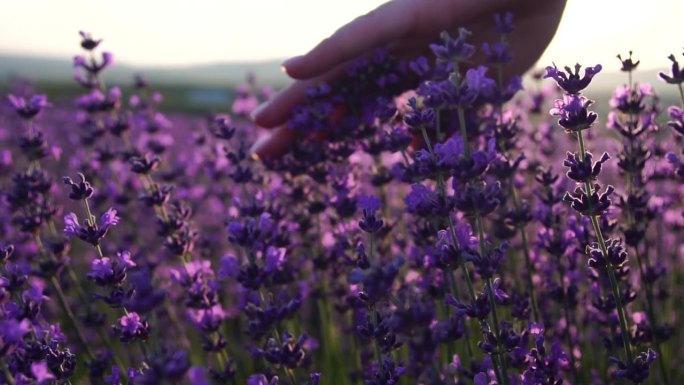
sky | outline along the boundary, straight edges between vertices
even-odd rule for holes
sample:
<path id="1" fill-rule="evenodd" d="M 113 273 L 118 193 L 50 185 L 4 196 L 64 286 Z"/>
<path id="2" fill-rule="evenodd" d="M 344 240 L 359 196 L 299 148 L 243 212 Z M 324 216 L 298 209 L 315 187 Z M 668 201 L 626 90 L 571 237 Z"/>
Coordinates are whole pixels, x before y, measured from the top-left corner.
<path id="1" fill-rule="evenodd" d="M 78 30 L 84 30 L 104 39 L 103 48 L 114 53 L 117 61 L 135 65 L 157 65 L 180 66 L 207 63 L 280 59 L 303 53 L 347 22 L 385 2 L 381 0 L 116 0 L 0 0 L 0 52 L 65 57 L 80 53 Z M 642 68 L 665 68 L 670 64 L 666 57 L 671 53 L 680 54 L 684 48 L 684 40 L 679 32 L 684 13 L 684 0 L 569 0 L 555 39 L 540 60 L 540 66 L 554 61 L 559 65 L 573 64 L 578 61 L 587 64 L 620 65 L 614 55 L 632 50 L 642 62 Z"/>

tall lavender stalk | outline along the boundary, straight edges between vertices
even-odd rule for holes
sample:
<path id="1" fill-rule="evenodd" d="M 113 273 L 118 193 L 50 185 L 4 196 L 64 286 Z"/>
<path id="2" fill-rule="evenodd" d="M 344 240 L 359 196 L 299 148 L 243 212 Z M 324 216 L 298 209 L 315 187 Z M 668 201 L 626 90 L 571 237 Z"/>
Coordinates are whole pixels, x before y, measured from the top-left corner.
<path id="1" fill-rule="evenodd" d="M 560 71 L 554 66 L 547 67 L 546 77 L 552 77 L 565 92 L 564 100 L 557 100 L 551 114 L 560 117 L 559 123 L 567 133 L 576 135 L 579 148 L 579 153 L 569 153 L 564 163 L 569 170 L 567 176 L 580 185 L 573 193 L 567 192 L 564 198 L 581 215 L 589 217 L 598 242 L 587 246 L 587 251 L 590 256 L 589 266 L 607 275 L 618 315 L 625 360 L 611 359 L 618 367 L 618 376 L 627 378 L 636 383 L 640 383 L 648 377 L 650 363 L 655 360 L 655 353 L 651 350 L 634 357 L 627 317 L 628 313 L 622 296 L 616 271 L 623 268 L 627 262 L 627 254 L 620 240 L 604 238 L 599 219 L 611 205 L 610 196 L 614 191 L 614 186 L 608 186 L 604 192 L 599 194 L 600 186 L 594 183 L 597 179 L 604 163 L 610 158 L 605 152 L 598 161 L 593 162 L 593 155 L 587 151 L 582 131 L 592 128 L 598 116 L 587 108 L 594 102 L 580 95 L 581 91 L 587 87 L 595 75 L 601 71 L 601 66 L 587 67 L 583 76 L 578 75 L 581 67 L 578 63 L 573 70 L 566 66 L 567 73 Z"/>

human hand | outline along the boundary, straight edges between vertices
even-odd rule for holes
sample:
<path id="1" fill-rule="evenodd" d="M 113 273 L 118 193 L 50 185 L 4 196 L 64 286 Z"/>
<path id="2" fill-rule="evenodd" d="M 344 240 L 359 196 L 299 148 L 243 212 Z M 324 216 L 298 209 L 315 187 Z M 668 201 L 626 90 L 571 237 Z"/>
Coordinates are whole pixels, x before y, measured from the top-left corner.
<path id="1" fill-rule="evenodd" d="M 567 0 L 392 0 L 345 25 L 304 55 L 291 58 L 284 62 L 283 66 L 288 75 L 296 80 L 254 111 L 252 118 L 258 126 L 273 129 L 270 136 L 257 142 L 252 149 L 260 157 L 276 157 L 282 155 L 296 138 L 296 133 L 285 125 L 293 108 L 305 100 L 305 93 L 308 88 L 323 82 L 333 81 L 340 76 L 351 61 L 368 55 L 378 48 L 385 47 L 394 55 L 404 58 L 412 58 L 429 54 L 429 44 L 437 39 L 442 31 L 454 32 L 461 26 L 473 32 L 473 44 L 479 47 L 482 43 L 499 40 L 492 28 L 492 18 L 494 13 L 513 12 L 515 19 L 515 32 L 508 38 L 515 59 L 505 69 L 506 75 L 519 74 L 530 68 L 539 58 L 555 33 Z M 484 57 L 476 55 L 473 59 L 475 64 L 484 63 Z"/>

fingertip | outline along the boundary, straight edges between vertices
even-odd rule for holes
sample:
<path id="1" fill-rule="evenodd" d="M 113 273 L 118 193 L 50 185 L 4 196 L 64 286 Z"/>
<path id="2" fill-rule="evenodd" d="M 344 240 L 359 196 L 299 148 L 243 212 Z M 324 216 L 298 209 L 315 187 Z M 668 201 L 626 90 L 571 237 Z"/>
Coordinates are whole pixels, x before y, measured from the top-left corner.
<path id="1" fill-rule="evenodd" d="M 274 159 L 283 156 L 289 149 L 292 142 L 296 136 L 295 132 L 286 126 L 280 126 L 269 135 L 259 139 L 254 143 L 250 149 L 251 153 L 256 155 L 260 159 Z"/>
<path id="2" fill-rule="evenodd" d="M 271 129 L 283 123 L 287 118 L 281 116 L 274 110 L 278 106 L 274 106 L 273 102 L 269 101 L 269 102 L 264 103 L 255 109 L 250 115 L 250 117 L 253 123 L 258 126 L 267 129 Z"/>
<path id="3" fill-rule="evenodd" d="M 284 61 L 281 65 L 281 69 L 290 77 L 294 79 L 301 80 L 310 78 L 316 75 L 310 71 L 307 67 L 307 59 L 306 55 L 300 55 L 288 59 Z"/>
<path id="4" fill-rule="evenodd" d="M 250 118 L 255 124 L 260 125 L 258 122 L 259 116 L 262 115 L 262 112 L 266 106 L 267 106 L 268 102 L 265 102 L 256 107 L 255 109 L 250 112 Z"/>
<path id="5" fill-rule="evenodd" d="M 261 136 L 255 141 L 249 149 L 249 151 L 250 155 L 254 156 L 255 155 L 260 158 L 262 157 L 262 153 L 261 155 L 260 152 L 263 152 L 264 147 L 269 138 L 269 136 Z"/>

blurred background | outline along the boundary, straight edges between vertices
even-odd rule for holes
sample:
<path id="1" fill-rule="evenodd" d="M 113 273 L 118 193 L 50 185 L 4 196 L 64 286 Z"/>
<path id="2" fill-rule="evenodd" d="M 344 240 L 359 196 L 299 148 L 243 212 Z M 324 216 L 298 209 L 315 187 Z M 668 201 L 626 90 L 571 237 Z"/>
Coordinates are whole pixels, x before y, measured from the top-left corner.
<path id="1" fill-rule="evenodd" d="M 72 57 L 81 53 L 79 30 L 84 30 L 103 40 L 101 49 L 114 53 L 115 66 L 106 72 L 106 81 L 112 84 L 131 85 L 134 74 L 142 74 L 165 95 L 167 108 L 180 108 L 201 112 L 215 109 L 231 100 L 231 88 L 244 81 L 248 72 L 253 72 L 260 83 L 280 87 L 289 82 L 279 64 L 288 57 L 304 53 L 343 24 L 383 3 L 379 0 L 202 0 L 193 2 L 174 0 L 121 0 L 114 2 L 86 0 L 36 0 L 32 1 L 3 1 L 0 5 L 0 88 L 7 86 L 11 79 L 21 77 L 33 79 L 45 93 L 58 89 L 65 98 L 70 94 L 63 91 L 72 87 L 75 94 L 79 90 L 73 79 Z M 668 54 L 680 55 L 684 49 L 684 43 L 678 30 L 684 11 L 684 0 L 639 1 L 635 0 L 569 0 L 557 34 L 538 64 L 540 68 L 553 62 L 561 66 L 579 62 L 587 65 L 602 64 L 605 72 L 593 83 L 594 92 L 608 95 L 616 84 L 625 82 L 625 75 L 619 73 L 618 52 L 625 56 L 630 49 L 641 62 L 635 80 L 651 83 L 667 98 L 673 87 L 666 87 L 657 78 L 657 71 L 669 68 Z"/>

